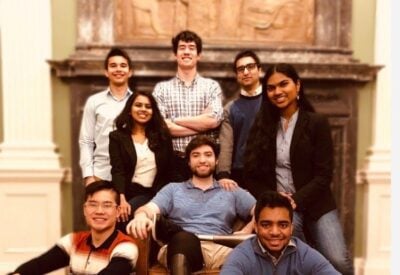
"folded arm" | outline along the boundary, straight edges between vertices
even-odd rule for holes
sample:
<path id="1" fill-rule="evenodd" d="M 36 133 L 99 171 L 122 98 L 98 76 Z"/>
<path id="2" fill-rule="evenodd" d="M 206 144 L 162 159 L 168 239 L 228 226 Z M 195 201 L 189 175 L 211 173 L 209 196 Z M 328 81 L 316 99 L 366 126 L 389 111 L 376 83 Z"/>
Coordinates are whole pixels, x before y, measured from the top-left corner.
<path id="1" fill-rule="evenodd" d="M 186 136 L 195 135 L 199 134 L 199 132 L 193 129 L 183 126 L 177 124 L 173 122 L 169 119 L 165 119 L 165 121 L 170 132 L 171 136 L 176 137 L 181 137 Z"/>
<path id="2" fill-rule="evenodd" d="M 217 118 L 212 116 L 211 114 L 205 113 L 197 116 L 193 116 L 181 117 L 174 119 L 174 123 L 180 126 L 188 128 L 198 132 L 203 132 L 208 130 L 213 129 L 219 126 L 220 122 Z"/>

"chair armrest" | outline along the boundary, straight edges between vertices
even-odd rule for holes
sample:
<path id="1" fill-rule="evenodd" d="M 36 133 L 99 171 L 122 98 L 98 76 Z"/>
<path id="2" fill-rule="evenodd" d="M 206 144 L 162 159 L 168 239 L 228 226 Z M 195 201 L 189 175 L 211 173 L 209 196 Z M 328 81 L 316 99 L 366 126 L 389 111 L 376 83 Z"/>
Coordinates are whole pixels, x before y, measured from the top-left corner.
<path id="1" fill-rule="evenodd" d="M 136 275 L 147 275 L 150 267 L 150 249 L 151 245 L 150 244 L 151 238 L 149 235 L 146 239 L 142 240 L 138 238 L 134 238 L 135 237 L 131 236 L 133 239 L 135 244 L 137 245 L 139 253 L 138 256 L 137 262 L 135 268 Z"/>
<path id="2" fill-rule="evenodd" d="M 233 248 L 239 244 L 243 241 L 256 235 L 254 234 L 238 234 L 236 235 L 197 235 L 197 237 L 201 240 L 206 241 L 210 241 L 229 247 Z"/>

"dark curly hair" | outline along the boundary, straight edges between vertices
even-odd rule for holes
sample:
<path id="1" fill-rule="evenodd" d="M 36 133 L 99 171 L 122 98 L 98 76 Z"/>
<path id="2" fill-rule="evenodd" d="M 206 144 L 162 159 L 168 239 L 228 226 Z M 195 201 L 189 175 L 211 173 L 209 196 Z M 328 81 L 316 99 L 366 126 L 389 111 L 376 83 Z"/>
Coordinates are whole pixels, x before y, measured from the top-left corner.
<path id="1" fill-rule="evenodd" d="M 185 157 L 188 161 L 190 159 L 190 155 L 192 151 L 204 145 L 210 146 L 214 152 L 215 158 L 218 158 L 219 152 L 219 147 L 215 140 L 212 138 L 208 136 L 204 135 L 198 135 L 191 140 L 187 146 L 185 152 Z"/>
<path id="2" fill-rule="evenodd" d="M 177 54 L 178 47 L 179 41 L 188 42 L 193 42 L 196 44 L 197 54 L 200 55 L 202 51 L 202 40 L 195 32 L 188 30 L 184 30 L 171 39 L 172 47 L 174 54 Z"/>
<path id="3" fill-rule="evenodd" d="M 276 133 L 280 116 L 280 112 L 279 108 L 272 104 L 269 99 L 267 93 L 267 83 L 270 77 L 276 72 L 281 73 L 290 78 L 295 83 L 300 82 L 298 105 L 300 109 L 311 112 L 315 112 L 315 110 L 306 97 L 304 91 L 303 84 L 296 70 L 292 65 L 284 63 L 278 63 L 280 64 L 271 65 L 267 70 L 262 80 L 262 91 L 263 101 L 249 134 L 245 154 L 244 164 L 245 170 L 245 175 L 251 176 L 252 175 L 256 175 L 263 172 L 264 169 L 272 169 L 264 166 L 267 165 L 258 165 L 263 162 L 268 151 L 269 153 L 271 144 L 267 142 L 268 138 L 272 136 Z"/>
<path id="4" fill-rule="evenodd" d="M 144 96 L 148 98 L 150 102 L 152 109 L 152 117 L 147 123 L 145 127 L 145 134 L 149 142 L 149 148 L 154 152 L 155 149 L 158 148 L 167 141 L 171 139 L 169 131 L 167 126 L 161 114 L 156 101 L 150 93 L 141 91 L 135 91 L 129 98 L 120 114 L 119 114 L 115 120 L 115 124 L 117 129 L 127 134 L 131 135 L 132 131 L 134 127 L 135 123 L 131 115 L 131 109 L 133 104 L 135 100 L 138 96 Z"/>

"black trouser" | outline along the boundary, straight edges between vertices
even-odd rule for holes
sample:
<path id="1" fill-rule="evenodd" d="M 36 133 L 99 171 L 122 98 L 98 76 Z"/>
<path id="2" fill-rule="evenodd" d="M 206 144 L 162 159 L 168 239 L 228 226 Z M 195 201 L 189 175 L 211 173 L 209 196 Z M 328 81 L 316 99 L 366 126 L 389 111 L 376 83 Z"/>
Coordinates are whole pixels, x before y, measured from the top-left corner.
<path id="1" fill-rule="evenodd" d="M 197 236 L 192 233 L 184 231 L 181 227 L 170 220 L 160 215 L 158 215 L 156 219 L 155 229 L 156 231 L 156 238 L 166 244 L 168 244 L 167 251 L 167 264 L 170 270 L 172 270 L 172 263 L 177 264 L 173 260 L 174 256 L 179 255 L 183 255 L 190 271 L 195 271 L 200 270 L 203 266 L 203 257 L 201 249 L 200 241 Z"/>
<path id="2" fill-rule="evenodd" d="M 189 268 L 192 272 L 197 271 L 203 268 L 203 261 L 204 263 L 201 247 L 200 241 L 197 236 L 191 233 L 185 231 L 181 231 L 174 234 L 168 244 L 167 253 L 167 260 L 168 266 L 171 270 L 171 266 L 172 260 L 174 255 L 180 254 L 184 255 L 188 264 Z"/>

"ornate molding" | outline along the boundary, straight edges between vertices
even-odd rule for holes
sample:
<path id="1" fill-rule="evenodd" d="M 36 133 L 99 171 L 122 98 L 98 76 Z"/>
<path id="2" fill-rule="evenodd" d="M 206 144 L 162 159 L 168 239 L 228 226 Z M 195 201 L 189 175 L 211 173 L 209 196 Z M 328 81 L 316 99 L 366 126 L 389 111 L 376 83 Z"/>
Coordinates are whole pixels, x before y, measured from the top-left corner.
<path id="1" fill-rule="evenodd" d="M 290 63 L 295 65 L 303 79 L 334 80 L 344 80 L 365 83 L 373 80 L 381 66 L 362 63 L 352 58 L 352 51 L 342 49 L 305 48 L 279 48 L 254 46 L 251 48 L 256 51 L 262 61 L 264 69 L 271 63 L 284 62 Z M 134 63 L 135 77 L 169 77 L 174 75 L 176 70 L 176 63 L 169 45 L 159 46 L 148 46 L 144 43 L 140 45 L 123 46 L 129 53 Z M 103 60 L 109 47 L 104 46 L 100 47 L 78 47 L 76 53 L 64 60 L 52 60 L 48 62 L 55 71 L 58 76 L 66 79 L 71 78 L 87 76 L 103 76 Z M 243 49 L 237 45 L 231 45 L 223 47 L 205 44 L 204 49 L 204 53 L 199 65 L 199 70 L 203 75 L 218 78 L 234 78 L 234 74 L 231 69 L 231 64 L 237 52 Z"/>

